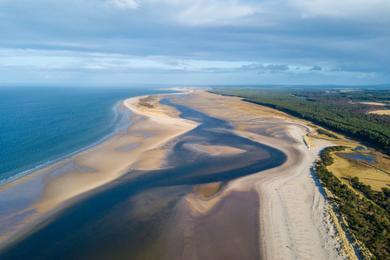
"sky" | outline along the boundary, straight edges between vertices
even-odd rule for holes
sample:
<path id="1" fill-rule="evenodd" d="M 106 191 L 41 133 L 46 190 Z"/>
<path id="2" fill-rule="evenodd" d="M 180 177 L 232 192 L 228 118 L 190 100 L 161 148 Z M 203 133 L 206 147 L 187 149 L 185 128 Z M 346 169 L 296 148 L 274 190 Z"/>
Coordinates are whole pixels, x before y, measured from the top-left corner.
<path id="1" fill-rule="evenodd" d="M 390 82 L 390 0 L 0 0 L 0 85 L 25 84 L 103 85 L 156 84 L 209 85 L 238 84 L 381 84 Z"/>

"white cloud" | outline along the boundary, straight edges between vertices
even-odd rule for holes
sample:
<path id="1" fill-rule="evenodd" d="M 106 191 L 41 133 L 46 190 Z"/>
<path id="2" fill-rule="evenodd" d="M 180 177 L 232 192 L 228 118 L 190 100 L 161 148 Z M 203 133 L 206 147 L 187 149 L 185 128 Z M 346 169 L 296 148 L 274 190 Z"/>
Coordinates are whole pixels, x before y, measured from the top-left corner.
<path id="1" fill-rule="evenodd" d="M 178 72 L 178 71 L 190 73 L 241 73 L 264 74 L 307 74 L 318 73 L 325 74 L 356 73 L 357 75 L 371 73 L 370 71 L 353 70 L 347 66 L 343 67 L 321 66 L 310 64 L 302 64 L 274 63 L 245 61 L 194 59 L 190 58 L 186 59 L 174 57 L 160 56 L 136 56 L 119 54 L 95 53 L 89 53 L 66 51 L 45 51 L 29 50 L 7 49 L 0 49 L 0 71 L 4 70 L 27 71 L 42 71 L 54 73 L 61 71 L 95 71 L 119 73 L 132 73 L 141 71 L 150 73 L 163 72 Z"/>
<path id="2" fill-rule="evenodd" d="M 160 19 L 165 18 L 181 24 L 192 25 L 218 25 L 233 24 L 239 22 L 239 21 L 257 13 L 260 9 L 259 4 L 247 3 L 245 1 L 235 0 L 165 0 L 108 0 L 110 4 L 123 9 L 136 9 L 142 6 L 145 9 L 155 14 Z"/>
<path id="3" fill-rule="evenodd" d="M 139 2 L 136 0 L 109 0 L 108 3 L 120 8 L 125 9 L 137 9 L 139 6 Z"/>
<path id="4" fill-rule="evenodd" d="M 251 73 L 256 76 L 281 74 L 291 76 L 307 74 L 314 75 L 352 73 L 357 76 L 375 70 L 389 81 L 390 53 L 388 46 L 390 41 L 390 0 L 83 0 L 37 0 L 33 1 L 19 0 L 0 0 L 0 27 L 4 35 L 0 40 L 0 71 L 19 71 L 47 71 L 73 73 L 79 75 L 83 73 L 124 73 L 138 71 L 156 73 L 186 72 L 198 75 L 202 73 L 232 73 L 232 77 Z M 47 53 L 27 51 L 18 54 L 4 48 L 47 50 Z M 57 19 L 63 14 L 69 19 Z M 110 55 L 113 51 L 124 55 Z M 345 78 L 346 82 L 352 78 L 349 74 Z M 62 53 L 61 50 L 68 51 L 73 53 Z M 314 67 L 321 64 L 321 70 Z M 18 79 L 22 72 L 13 79 Z"/>
<path id="5" fill-rule="evenodd" d="M 239 22 L 239 21 L 257 13 L 260 9 L 259 6 L 247 4 L 243 3 L 239 1 L 228 1 L 224 0 L 214 1 L 196 0 L 198 1 L 188 1 L 187 4 L 182 6 L 180 12 L 176 15 L 176 19 L 185 24 L 196 25 L 218 25 L 233 24 Z"/>
<path id="6" fill-rule="evenodd" d="M 350 18 L 362 16 L 373 16 L 377 15 L 379 16 L 383 15 L 387 16 L 390 12 L 390 0 L 290 0 L 290 3 L 301 12 L 304 17 L 322 16 L 341 17 L 346 17 Z"/>
<path id="7" fill-rule="evenodd" d="M 299 16 L 304 18 L 321 17 L 341 17 L 351 19 L 371 18 L 380 21 L 390 19 L 390 0 L 264 0 L 260 1 L 240 0 L 105 0 L 112 5 L 122 9 L 137 9 L 142 6 L 146 12 L 159 19 L 167 19 L 184 25 L 199 26 L 239 25 L 248 22 L 259 25 L 266 24 L 273 24 L 290 16 L 294 17 Z"/>

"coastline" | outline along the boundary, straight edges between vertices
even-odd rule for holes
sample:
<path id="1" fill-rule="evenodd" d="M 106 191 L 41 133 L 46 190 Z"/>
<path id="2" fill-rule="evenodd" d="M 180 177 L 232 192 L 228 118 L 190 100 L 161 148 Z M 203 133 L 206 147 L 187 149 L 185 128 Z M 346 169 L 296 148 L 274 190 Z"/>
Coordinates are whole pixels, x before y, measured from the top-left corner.
<path id="1" fill-rule="evenodd" d="M 230 127 L 224 130 L 230 131 L 236 135 L 281 151 L 288 158 L 282 165 L 266 170 L 216 185 L 215 192 L 207 197 L 198 195 L 199 189 L 195 189 L 181 197 L 177 205 L 172 210 L 171 215 L 163 225 L 158 244 L 162 259 L 174 259 L 193 258 L 197 259 L 225 257 L 225 259 L 235 259 L 243 255 L 246 259 L 303 258 L 330 259 L 344 259 L 348 257 L 329 213 L 327 202 L 311 170 L 320 150 L 333 144 L 327 141 L 314 138 L 311 134 L 312 129 L 303 121 L 289 116 L 281 112 L 242 101 L 238 98 L 220 96 L 202 91 L 195 91 L 185 96 L 173 95 L 170 100 L 220 120 L 224 120 Z M 127 131 L 108 144 L 103 144 L 92 150 L 97 156 L 82 157 L 72 160 L 77 167 L 58 174 L 49 179 L 39 196 L 39 200 L 30 205 L 44 217 L 55 217 L 56 213 L 71 203 L 76 202 L 96 191 L 104 188 L 127 172 L 126 179 L 136 178 L 128 170 L 152 171 L 158 169 L 164 169 L 168 151 L 166 144 L 196 127 L 198 123 L 180 117 L 177 109 L 160 103 L 161 95 L 133 97 L 122 102 L 133 114 L 133 123 Z M 195 144 L 182 145 L 187 149 L 197 153 L 219 156 L 239 155 L 242 151 L 228 146 L 214 146 L 210 143 Z M 107 164 L 107 159 L 115 160 L 123 156 L 118 162 Z M 30 228 L 39 228 L 30 220 Z M 198 184 L 198 188 L 209 184 Z M 100 178 L 101 182 L 96 182 L 96 177 Z M 124 160 L 127 166 L 123 167 Z"/>
<path id="2" fill-rule="evenodd" d="M 174 113 L 164 114 L 168 111 L 161 110 L 153 114 L 147 113 L 137 108 L 136 103 L 143 97 L 134 97 L 121 102 L 125 108 L 133 113 L 128 120 L 132 123 L 127 125 L 123 131 L 117 131 L 100 143 L 73 155 L 44 167 L 14 181 L 1 186 L 2 199 L 0 203 L 6 209 L 0 216 L 0 247 L 3 248 L 20 236 L 24 236 L 28 230 L 33 229 L 34 223 L 40 223 L 49 216 L 54 214 L 83 196 L 87 196 L 89 192 L 102 186 L 118 178 L 130 169 L 135 169 L 144 167 L 155 168 L 163 167 L 163 163 L 166 153 L 162 146 L 177 136 L 192 129 L 196 124 L 187 120 L 174 117 Z M 144 162 L 142 154 L 146 152 L 158 155 L 152 162 Z"/>
<path id="3" fill-rule="evenodd" d="M 26 177 L 30 174 L 37 171 L 41 170 L 44 168 L 70 158 L 90 149 L 102 143 L 115 135 L 119 131 L 124 128 L 128 127 L 131 122 L 127 120 L 127 125 L 122 125 L 121 121 L 123 116 L 125 118 L 129 117 L 125 110 L 121 112 L 120 110 L 123 105 L 123 100 L 119 100 L 112 108 L 112 109 L 116 118 L 114 121 L 113 126 L 114 129 L 101 137 L 97 140 L 78 149 L 69 152 L 65 152 L 61 155 L 59 155 L 55 158 L 47 161 L 37 162 L 36 165 L 28 166 L 21 170 L 13 173 L 11 172 L 12 175 L 8 177 L 0 179 L 0 191 L 3 186 L 15 182 L 22 178 Z"/>

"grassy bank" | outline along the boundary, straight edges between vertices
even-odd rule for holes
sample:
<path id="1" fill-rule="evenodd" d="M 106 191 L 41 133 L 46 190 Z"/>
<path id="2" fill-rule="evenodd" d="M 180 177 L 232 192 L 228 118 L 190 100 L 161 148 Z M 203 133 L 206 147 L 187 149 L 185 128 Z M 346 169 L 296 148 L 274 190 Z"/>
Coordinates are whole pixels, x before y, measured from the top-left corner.
<path id="1" fill-rule="evenodd" d="M 384 188 L 389 188 L 390 182 L 390 158 L 380 153 L 378 153 L 372 150 L 357 151 L 353 148 L 347 148 L 345 151 L 332 153 L 332 157 L 335 162 L 327 168 L 344 183 L 351 186 L 351 178 L 357 177 L 363 183 L 370 186 L 370 188 L 376 191 L 380 191 Z M 365 156 L 369 156 L 373 160 L 370 162 L 352 158 L 347 156 L 353 154 Z M 348 145 L 348 143 L 343 144 L 342 139 L 339 143 L 337 139 L 334 143 L 341 145 Z"/>

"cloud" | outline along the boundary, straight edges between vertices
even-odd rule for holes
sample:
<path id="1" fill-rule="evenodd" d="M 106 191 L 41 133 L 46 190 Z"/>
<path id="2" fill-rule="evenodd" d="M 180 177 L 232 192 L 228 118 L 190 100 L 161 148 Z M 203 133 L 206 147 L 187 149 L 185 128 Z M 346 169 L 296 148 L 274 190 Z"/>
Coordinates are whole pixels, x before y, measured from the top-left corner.
<path id="1" fill-rule="evenodd" d="M 325 81 L 337 80 L 344 82 L 369 78 L 372 83 L 390 81 L 390 32 L 390 6 L 390 2 L 386 0 L 260 0 L 66 0 L 0 0 L 0 70 L 4 72 L 0 78 L 17 81 L 22 78 L 9 70 L 23 71 L 23 80 L 28 82 L 30 76 L 39 79 L 42 71 L 53 76 L 65 73 L 69 79 L 72 73 L 79 78 L 91 79 L 93 72 L 106 77 L 108 81 L 122 73 L 121 78 L 131 81 L 135 73 L 141 73 L 138 80 L 149 80 L 147 73 L 155 75 L 155 79 L 163 78 L 168 80 L 164 73 L 169 74 L 171 79 L 182 78 L 180 72 L 190 76 L 183 79 L 197 81 L 218 80 L 226 82 L 245 80 L 255 82 L 264 81 Z M 212 73 L 219 74 L 215 79 Z"/>
<path id="2" fill-rule="evenodd" d="M 120 8 L 125 9 L 137 9 L 139 6 L 139 2 L 136 0 L 109 0 L 108 3 Z"/>
<path id="3" fill-rule="evenodd" d="M 317 65 L 313 66 L 311 69 L 310 67 L 310 71 L 322 71 L 322 67 Z"/>
<path id="4" fill-rule="evenodd" d="M 265 63 L 246 61 L 241 61 L 196 59 L 166 56 L 135 56 L 131 55 L 83 52 L 71 51 L 64 51 L 60 52 L 29 50 L 8 49 L 0 51 L 0 71 L 15 70 L 54 72 L 82 72 L 94 72 L 129 73 L 142 72 L 152 74 L 158 72 L 172 73 L 173 72 L 196 73 L 239 73 L 272 74 L 286 74 L 290 75 L 305 74 L 310 74 L 314 71 L 318 73 L 329 74 L 335 75 L 341 73 L 369 74 L 375 73 L 376 67 L 369 69 L 365 67 L 355 67 L 351 64 L 347 64 L 334 67 L 327 67 L 316 65 L 312 65 L 293 63 L 289 64 L 283 63 Z"/>
<path id="5" fill-rule="evenodd" d="M 195 25 L 224 25 L 236 23 L 259 12 L 260 7 L 253 5 L 241 3 L 237 1 L 231 1 L 224 0 L 214 1 L 198 0 L 191 4 L 187 5 L 183 5 L 181 10 L 176 17 L 178 21 L 184 24 Z"/>
<path id="6" fill-rule="evenodd" d="M 151 13 L 158 13 L 159 15 L 153 18 L 170 21 L 184 25 L 198 26 L 223 25 L 238 23 L 260 11 L 260 4 L 248 3 L 237 0 L 215 0 L 211 1 L 207 0 L 128 0 L 110 0 L 110 2 L 120 7 L 128 7 L 131 9 L 142 7 L 143 10 L 147 10 Z M 156 10 L 160 10 L 160 12 L 156 12 Z"/>
<path id="7" fill-rule="evenodd" d="M 365 17 L 369 16 L 374 17 L 380 15 L 387 15 L 390 11 L 390 2 L 387 0 L 290 0 L 290 4 L 300 10 L 303 16 L 307 17 L 322 16 L 337 17 L 354 18 Z"/>
<path id="8" fill-rule="evenodd" d="M 258 73 L 277 73 L 286 72 L 292 69 L 291 68 L 289 65 L 285 64 L 266 64 L 254 63 L 250 63 L 252 64 L 244 65 L 240 68 L 240 71 L 254 71 Z"/>

